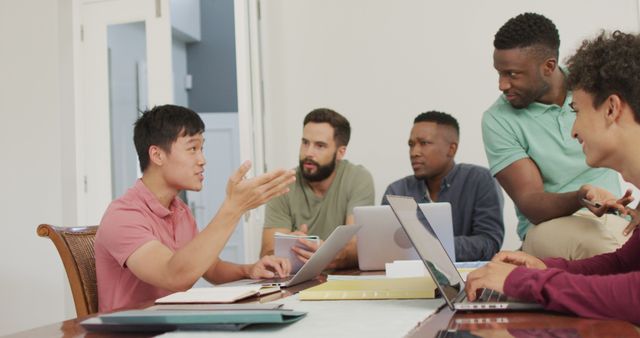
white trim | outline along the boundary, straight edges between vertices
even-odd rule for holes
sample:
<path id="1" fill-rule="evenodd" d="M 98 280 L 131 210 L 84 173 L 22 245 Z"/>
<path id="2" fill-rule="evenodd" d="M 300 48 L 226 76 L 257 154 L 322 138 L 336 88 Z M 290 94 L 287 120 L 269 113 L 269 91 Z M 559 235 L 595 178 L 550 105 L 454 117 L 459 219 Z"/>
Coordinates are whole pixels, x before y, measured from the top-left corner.
<path id="1" fill-rule="evenodd" d="M 76 96 L 79 100 L 76 117 L 77 148 L 78 220 L 81 224 L 97 224 L 101 218 L 104 211 L 112 199 L 111 172 L 111 153 L 110 149 L 108 87 L 106 54 L 104 52 L 107 36 L 107 25 L 141 21 L 145 23 L 148 78 L 148 102 L 150 107 L 162 104 L 173 103 L 172 49 L 169 0 L 160 0 L 162 17 L 157 17 L 156 0 L 124 0 L 90 1 L 86 0 L 79 3 L 79 21 L 83 26 L 84 38 L 79 47 L 79 66 Z"/>
<path id="2" fill-rule="evenodd" d="M 81 0 L 71 0 L 71 22 L 72 32 L 71 37 L 72 51 L 72 91 L 73 99 L 71 107 L 64 107 L 73 109 L 70 113 L 74 124 L 68 128 L 73 129 L 73 150 L 66 151 L 73 151 L 74 162 L 69 166 L 74 168 L 74 182 L 69 189 L 63 190 L 63 199 L 67 201 L 73 201 L 68 214 L 63 214 L 63 226 L 81 226 L 84 224 L 79 224 L 80 220 L 84 220 L 85 200 L 81 197 L 83 194 L 83 189 L 81 177 L 82 170 L 83 157 L 80 140 L 81 131 L 80 127 L 81 115 L 81 89 L 79 85 L 81 77 L 81 70 L 82 66 L 80 62 L 81 34 L 81 23 L 80 12 Z M 64 316 L 69 318 L 75 316 L 75 307 L 70 288 L 65 288 L 64 295 Z M 66 285 L 67 281 L 67 277 L 63 276 Z"/>
<path id="3" fill-rule="evenodd" d="M 82 144 L 83 139 L 82 134 L 84 122 L 82 116 L 82 89 L 80 84 L 82 83 L 82 71 L 83 65 L 81 57 L 81 30 L 82 30 L 80 9 L 82 0 L 73 0 L 72 18 L 73 22 L 73 55 L 74 111 L 75 153 L 75 164 L 76 176 L 75 180 L 76 202 L 76 221 L 79 222 L 86 219 L 86 200 L 84 197 L 84 154 Z"/>
<path id="4" fill-rule="evenodd" d="M 251 159 L 253 164 L 252 172 L 255 176 L 264 172 L 263 128 L 262 121 L 263 111 L 262 104 L 263 96 L 261 86 L 262 80 L 259 44 L 258 0 L 234 0 L 237 79 L 239 132 L 240 138 L 240 153 L 241 161 Z M 251 211 L 245 215 L 244 243 L 245 257 L 246 262 L 253 262 L 258 258 L 261 244 L 262 227 L 264 211 L 263 207 Z"/>
<path id="5" fill-rule="evenodd" d="M 637 4 L 636 8 L 637 12 L 638 30 L 640 33 L 640 0 L 639 0 L 635 3 Z"/>

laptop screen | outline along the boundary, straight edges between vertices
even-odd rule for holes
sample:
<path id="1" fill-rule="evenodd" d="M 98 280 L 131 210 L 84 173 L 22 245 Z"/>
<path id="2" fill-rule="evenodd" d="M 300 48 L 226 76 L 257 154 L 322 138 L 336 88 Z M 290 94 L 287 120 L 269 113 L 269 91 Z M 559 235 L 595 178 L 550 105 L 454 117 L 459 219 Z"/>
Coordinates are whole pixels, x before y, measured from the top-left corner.
<path id="1" fill-rule="evenodd" d="M 386 197 L 401 225 L 404 229 L 426 267 L 430 272 L 433 278 L 447 302 L 451 306 L 460 292 L 464 291 L 464 282 L 451 259 L 444 248 L 424 214 L 412 197 L 387 195 Z"/>

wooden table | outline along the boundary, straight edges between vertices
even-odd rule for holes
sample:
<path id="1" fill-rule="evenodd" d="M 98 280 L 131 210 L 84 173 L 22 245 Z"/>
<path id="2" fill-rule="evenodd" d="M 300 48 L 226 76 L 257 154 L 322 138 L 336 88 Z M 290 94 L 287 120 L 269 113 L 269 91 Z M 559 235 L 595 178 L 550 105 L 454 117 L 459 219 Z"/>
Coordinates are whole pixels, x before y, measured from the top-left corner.
<path id="1" fill-rule="evenodd" d="M 103 338 L 115 337 L 120 338 L 144 338 L 157 336 L 159 333 L 133 333 L 129 334 L 115 333 L 104 333 L 88 332 L 80 326 L 80 322 L 95 315 L 81 317 L 21 332 L 3 337 L 4 338 L 55 338 L 59 337 L 70 338 L 74 337 Z M 322 275 L 313 280 L 283 289 L 280 293 L 276 293 L 259 297 L 248 298 L 237 303 L 247 303 L 256 302 L 265 303 L 275 301 L 292 295 L 302 290 L 322 283 L 326 281 L 326 276 Z M 148 302 L 135 307 L 139 309 L 146 308 L 153 305 L 153 302 Z"/>
<path id="2" fill-rule="evenodd" d="M 466 331 L 479 337 L 595 337 L 640 337 L 640 332 L 637 327 L 627 322 L 616 320 L 604 320 L 588 319 L 562 314 L 538 311 L 530 312 L 453 312 L 445 305 L 439 312 L 426 319 L 417 327 L 409 333 L 408 337 L 435 337 L 439 330 L 445 329 L 449 330 Z"/>
<path id="3" fill-rule="evenodd" d="M 627 322 L 612 320 L 603 320 L 585 319 L 566 315 L 544 312 L 469 312 L 465 313 L 453 312 L 445 305 L 440 311 L 426 319 L 415 328 L 407 333 L 407 337 L 435 337 L 440 330 L 455 330 L 462 331 L 466 330 L 479 337 L 640 337 L 640 332 L 637 327 Z M 143 338 L 152 337 L 158 334 L 133 333 L 129 334 L 97 333 L 87 332 L 78 324 L 87 317 L 83 317 L 41 327 L 6 336 L 8 338 L 59 337 L 116 338 Z M 294 294 L 309 287 L 317 285 L 325 281 L 324 275 L 314 280 L 284 289 L 283 292 L 246 300 L 246 302 L 271 302 Z M 153 304 L 151 303 L 142 304 L 137 308 L 144 308 Z M 358 274 L 351 272 L 345 272 L 345 274 Z M 629 309 L 634 312 L 638 309 Z"/>

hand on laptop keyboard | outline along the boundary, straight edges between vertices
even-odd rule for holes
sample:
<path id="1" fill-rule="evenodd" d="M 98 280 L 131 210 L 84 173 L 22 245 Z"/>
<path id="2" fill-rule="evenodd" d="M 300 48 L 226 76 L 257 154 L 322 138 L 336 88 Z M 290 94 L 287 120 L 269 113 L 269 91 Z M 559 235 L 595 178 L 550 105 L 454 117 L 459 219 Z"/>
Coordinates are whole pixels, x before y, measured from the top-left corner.
<path id="1" fill-rule="evenodd" d="M 291 265 L 288 259 L 279 257 L 271 256 L 263 256 L 259 261 L 252 265 L 248 266 L 247 271 L 247 277 L 253 279 L 273 278 L 280 276 L 289 276 L 291 269 Z"/>
<path id="2" fill-rule="evenodd" d="M 491 261 L 484 266 L 468 274 L 465 289 L 469 301 L 475 301 L 478 297 L 477 290 L 485 288 L 495 290 L 502 293 L 504 289 L 504 282 L 512 270 L 516 268 L 516 265 L 501 262 Z"/>
<path id="3" fill-rule="evenodd" d="M 483 289 L 480 295 L 477 299 L 476 301 L 479 302 L 502 302 L 507 301 L 507 296 L 501 293 L 491 289 L 485 289 L 487 288 Z"/>
<path id="4" fill-rule="evenodd" d="M 528 254 L 521 251 L 501 251 L 493 257 L 492 261 L 513 264 L 517 266 L 524 266 L 528 268 L 542 269 L 546 269 L 547 267 L 543 261 L 536 257 Z"/>

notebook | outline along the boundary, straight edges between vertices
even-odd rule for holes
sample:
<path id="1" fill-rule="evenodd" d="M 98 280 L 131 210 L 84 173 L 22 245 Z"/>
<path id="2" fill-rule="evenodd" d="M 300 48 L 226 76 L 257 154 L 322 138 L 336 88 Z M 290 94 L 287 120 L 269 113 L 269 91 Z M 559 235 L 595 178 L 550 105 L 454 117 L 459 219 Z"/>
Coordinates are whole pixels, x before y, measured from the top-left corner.
<path id="1" fill-rule="evenodd" d="M 378 270 L 385 270 L 385 263 L 390 263 L 397 260 L 415 260 L 420 258 L 405 233 L 402 229 L 390 206 L 384 205 L 382 206 L 369 206 L 355 207 L 353 211 L 356 224 L 362 225 L 362 229 L 358 233 L 357 245 L 359 269 L 363 271 Z M 455 261 L 455 250 L 451 208 L 450 204 L 446 202 L 422 203 L 418 205 L 429 218 L 431 225 L 443 244 L 450 257 Z M 379 250 L 382 245 L 386 250 Z"/>
<path id="2" fill-rule="evenodd" d="M 279 291 L 279 287 L 264 288 L 262 285 L 250 284 L 251 285 L 233 286 L 224 286 L 193 288 L 183 292 L 177 292 L 158 299 L 154 302 L 157 304 L 212 303 L 231 303 L 248 297 L 262 295 Z"/>
<path id="3" fill-rule="evenodd" d="M 297 240 L 300 239 L 305 239 L 319 244 L 319 237 L 314 235 L 308 235 L 304 236 L 287 234 L 276 232 L 274 236 L 274 243 L 275 247 L 274 251 L 274 255 L 278 257 L 288 258 L 291 264 L 291 272 L 295 273 L 300 270 L 303 264 L 304 264 L 291 249 L 295 246 L 304 248 L 305 246 Z"/>
<path id="4" fill-rule="evenodd" d="M 412 197 L 386 195 L 393 211 L 424 264 L 435 282 L 440 292 L 451 310 L 472 310 L 476 311 L 487 310 L 518 310 L 539 309 L 543 308 L 540 304 L 524 302 L 513 299 L 504 299 L 504 295 L 495 293 L 495 298 L 484 298 L 493 296 L 493 292 L 487 289 L 487 295 L 480 297 L 479 301 L 470 302 L 466 297 L 464 280 L 456 268 L 430 224 L 429 216 L 424 214 Z"/>
<path id="5" fill-rule="evenodd" d="M 413 277 L 411 278 L 391 278 L 369 279 L 335 280 L 329 281 L 314 287 L 301 291 L 299 294 L 299 300 L 352 300 L 375 299 L 407 299 L 434 298 L 436 287 L 431 277 Z"/>
<path id="6" fill-rule="evenodd" d="M 335 257 L 348 243 L 351 239 L 360 229 L 360 225 L 341 225 L 336 227 L 323 244 L 300 269 L 295 275 L 282 278 L 266 279 L 256 282 L 262 285 L 287 287 L 302 283 L 312 279 L 319 275 L 331 262 Z"/>

